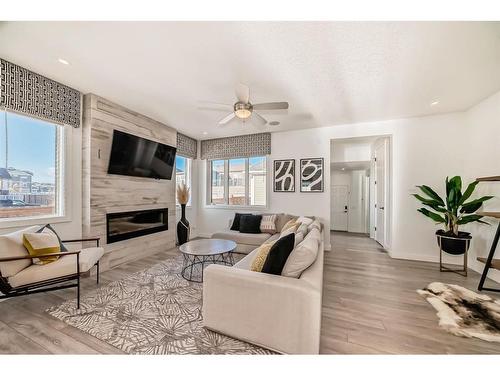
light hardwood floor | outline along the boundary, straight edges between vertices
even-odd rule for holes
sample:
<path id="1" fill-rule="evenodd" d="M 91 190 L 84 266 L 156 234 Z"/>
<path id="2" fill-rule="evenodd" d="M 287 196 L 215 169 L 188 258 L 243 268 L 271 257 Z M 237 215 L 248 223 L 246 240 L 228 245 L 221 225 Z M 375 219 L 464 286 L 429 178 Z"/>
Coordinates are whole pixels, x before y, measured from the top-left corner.
<path id="1" fill-rule="evenodd" d="M 333 250 L 325 256 L 322 335 L 321 353 L 357 354 L 380 353 L 500 353 L 500 345 L 474 339 L 458 338 L 439 329 L 434 309 L 414 291 L 434 281 L 457 283 L 475 290 L 480 275 L 471 271 L 468 279 L 455 274 L 439 273 L 436 264 L 391 259 L 373 240 L 363 236 L 334 233 L 332 237 Z M 64 290 L 0 301 L 0 353 L 42 353 L 71 354 L 121 353 L 119 350 L 52 317 L 44 312 L 47 308 L 75 296 L 74 290 Z M 172 255 L 177 249 L 125 264 L 101 274 L 101 285 L 123 278 L 129 274 L 149 267 Z M 96 288 L 95 279 L 83 279 L 82 294 Z"/>
<path id="2" fill-rule="evenodd" d="M 438 321 L 435 310 L 415 291 L 434 281 L 459 284 L 476 292 L 480 274 L 470 270 L 468 278 L 452 273 L 440 273 L 437 264 L 432 263 L 391 259 L 376 242 L 366 236 L 349 234 L 340 232 L 331 232 L 332 251 L 326 253 L 324 269 L 323 308 L 321 353 L 369 354 L 373 353 L 428 354 L 466 353 L 481 354 L 500 353 L 500 344 L 453 336 L 438 327 Z M 492 293 L 493 298 L 500 298 L 499 294 Z"/>

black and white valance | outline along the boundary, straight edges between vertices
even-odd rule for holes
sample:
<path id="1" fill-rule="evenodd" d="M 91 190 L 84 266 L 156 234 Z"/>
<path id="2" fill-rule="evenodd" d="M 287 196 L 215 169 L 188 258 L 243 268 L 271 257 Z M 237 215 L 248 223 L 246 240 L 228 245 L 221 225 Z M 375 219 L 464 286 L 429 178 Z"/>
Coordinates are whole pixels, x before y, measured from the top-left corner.
<path id="1" fill-rule="evenodd" d="M 210 160 L 219 159 L 225 159 L 242 157 L 261 156 L 267 155 L 271 153 L 271 133 L 258 133 L 260 134 L 255 134 L 231 137 L 206 140 L 201 141 L 201 158 Z"/>
<path id="2" fill-rule="evenodd" d="M 81 93 L 69 87 L 2 59 L 0 59 L 0 107 L 41 118 L 61 124 L 66 124 L 75 127 L 79 127 L 81 122 Z"/>
<path id="3" fill-rule="evenodd" d="M 197 158 L 197 147 L 198 141 L 195 139 L 178 132 L 177 133 L 177 154 L 188 158 L 195 159 Z"/>

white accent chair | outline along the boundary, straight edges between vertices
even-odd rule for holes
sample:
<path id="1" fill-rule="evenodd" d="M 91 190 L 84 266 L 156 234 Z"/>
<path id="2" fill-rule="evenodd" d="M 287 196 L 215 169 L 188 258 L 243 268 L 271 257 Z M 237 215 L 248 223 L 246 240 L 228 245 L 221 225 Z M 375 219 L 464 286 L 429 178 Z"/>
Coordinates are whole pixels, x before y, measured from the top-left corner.
<path id="1" fill-rule="evenodd" d="M 36 232 L 41 226 L 34 226 L 8 234 L 0 235 L 0 293 L 0 299 L 8 298 L 49 291 L 77 287 L 77 308 L 80 308 L 80 275 L 91 270 L 95 265 L 97 269 L 97 283 L 99 283 L 99 261 L 104 253 L 104 249 L 99 246 L 99 238 L 93 238 L 61 241 L 65 243 L 71 243 L 92 241 L 96 243 L 96 247 L 86 248 L 81 250 L 53 253 L 44 255 L 30 256 L 23 244 L 23 234 Z M 56 261 L 42 265 L 32 263 L 32 258 L 41 258 L 53 256 L 55 253 L 60 257 Z"/>

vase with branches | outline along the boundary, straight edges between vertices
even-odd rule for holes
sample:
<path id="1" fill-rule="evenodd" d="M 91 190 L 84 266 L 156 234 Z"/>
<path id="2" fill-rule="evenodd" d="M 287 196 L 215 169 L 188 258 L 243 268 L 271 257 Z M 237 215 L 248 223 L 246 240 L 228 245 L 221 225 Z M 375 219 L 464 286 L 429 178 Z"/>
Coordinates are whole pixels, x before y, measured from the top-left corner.
<path id="1" fill-rule="evenodd" d="M 190 189 L 185 183 L 181 183 L 176 187 L 176 192 L 177 200 L 181 207 L 181 217 L 177 225 L 177 234 L 178 244 L 181 245 L 189 241 L 190 233 L 190 226 L 189 222 L 186 218 L 186 205 L 188 204 L 190 196 Z"/>

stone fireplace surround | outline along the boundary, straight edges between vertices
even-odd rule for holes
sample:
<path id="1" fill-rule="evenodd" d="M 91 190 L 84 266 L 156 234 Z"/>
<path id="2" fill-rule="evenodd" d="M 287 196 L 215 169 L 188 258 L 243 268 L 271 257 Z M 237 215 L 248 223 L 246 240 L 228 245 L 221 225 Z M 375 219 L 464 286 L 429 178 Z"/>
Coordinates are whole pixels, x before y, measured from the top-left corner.
<path id="1" fill-rule="evenodd" d="M 82 233 L 84 237 L 100 237 L 105 248 L 105 253 L 101 261 L 101 269 L 108 269 L 122 263 L 150 255 L 160 251 L 171 249 L 175 244 L 175 176 L 170 180 L 159 180 L 129 176 L 109 175 L 107 171 L 112 142 L 112 134 L 115 129 L 176 147 L 177 133 L 175 129 L 93 94 L 86 94 L 83 103 L 82 150 L 82 187 L 83 201 Z M 167 230 L 111 243 L 107 241 L 107 215 L 121 212 L 160 209 L 168 209 Z"/>

